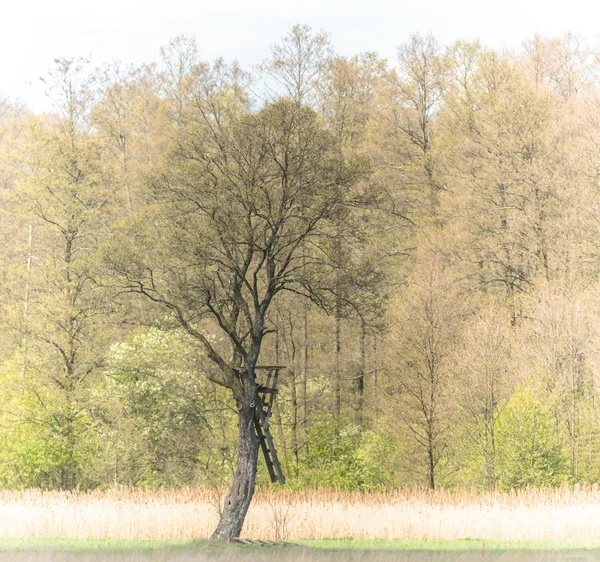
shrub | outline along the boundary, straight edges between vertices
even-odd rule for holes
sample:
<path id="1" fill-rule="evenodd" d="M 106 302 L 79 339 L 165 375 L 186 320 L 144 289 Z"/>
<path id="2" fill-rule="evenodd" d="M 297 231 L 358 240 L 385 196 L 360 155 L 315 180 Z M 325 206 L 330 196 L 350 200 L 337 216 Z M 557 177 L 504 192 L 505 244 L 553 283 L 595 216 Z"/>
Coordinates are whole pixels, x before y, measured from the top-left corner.
<path id="1" fill-rule="evenodd" d="M 557 486 L 567 479 L 567 464 L 562 448 L 559 432 L 550 408 L 544 401 L 535 397 L 528 389 L 516 391 L 499 417 L 497 431 L 498 453 L 498 479 L 500 487 L 504 489 L 522 488 L 529 486 Z"/>

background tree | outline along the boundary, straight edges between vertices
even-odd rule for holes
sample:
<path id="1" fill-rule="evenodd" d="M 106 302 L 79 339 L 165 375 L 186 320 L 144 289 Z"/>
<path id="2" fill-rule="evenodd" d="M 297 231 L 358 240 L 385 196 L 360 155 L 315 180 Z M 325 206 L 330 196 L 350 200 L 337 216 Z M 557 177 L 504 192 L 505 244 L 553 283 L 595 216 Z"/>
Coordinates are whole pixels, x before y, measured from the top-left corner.
<path id="1" fill-rule="evenodd" d="M 314 33 L 308 25 L 295 24 L 278 44 L 273 45 L 268 56 L 260 65 L 260 70 L 270 78 L 272 83 L 267 80 L 267 89 L 276 97 L 286 97 L 298 104 L 316 109 L 320 100 L 319 89 L 328 71 L 329 64 L 333 57 L 333 50 L 327 33 L 323 32 Z"/>
<path id="2" fill-rule="evenodd" d="M 61 58 L 47 80 L 49 93 L 61 113 L 56 121 L 37 119 L 29 123 L 27 143 L 22 149 L 23 166 L 21 170 L 17 203 L 31 229 L 26 251 L 28 257 L 20 297 L 25 300 L 18 327 L 24 342 L 20 382 L 22 396 L 18 410 L 13 413 L 16 421 L 14 445 L 23 449 L 14 469 L 25 485 L 54 486 L 72 488 L 85 484 L 84 467 L 91 453 L 87 439 L 93 405 L 90 399 L 91 380 L 99 375 L 107 342 L 107 332 L 103 324 L 111 308 L 98 281 L 99 233 L 107 225 L 107 214 L 112 194 L 101 163 L 101 149 L 91 133 L 88 114 L 92 101 L 92 92 L 81 61 Z"/>
<path id="3" fill-rule="evenodd" d="M 497 434 L 499 417 L 516 384 L 512 354 L 520 349 L 514 344 L 510 326 L 505 312 L 496 305 L 492 304 L 482 308 L 466 326 L 461 337 L 461 343 L 456 346 L 456 354 L 457 376 L 454 382 L 458 405 L 456 410 L 458 433 L 464 433 L 465 447 L 460 453 L 463 470 L 474 470 L 476 478 L 480 478 L 484 483 L 485 487 L 492 490 L 496 488 L 498 478 L 497 455 Z M 465 462 L 471 456 L 471 462 Z"/>
<path id="4" fill-rule="evenodd" d="M 405 437 L 411 445 L 413 456 L 406 459 L 417 473 L 423 476 L 429 489 L 435 489 L 438 484 L 438 476 L 447 458 L 450 430 L 449 412 L 452 407 L 450 393 L 451 374 L 450 367 L 451 351 L 461 319 L 457 288 L 441 263 L 431 256 L 422 262 L 418 275 L 405 293 L 400 309 L 412 322 L 395 327 L 388 367 L 392 383 L 391 394 L 388 399 L 406 432 Z"/>

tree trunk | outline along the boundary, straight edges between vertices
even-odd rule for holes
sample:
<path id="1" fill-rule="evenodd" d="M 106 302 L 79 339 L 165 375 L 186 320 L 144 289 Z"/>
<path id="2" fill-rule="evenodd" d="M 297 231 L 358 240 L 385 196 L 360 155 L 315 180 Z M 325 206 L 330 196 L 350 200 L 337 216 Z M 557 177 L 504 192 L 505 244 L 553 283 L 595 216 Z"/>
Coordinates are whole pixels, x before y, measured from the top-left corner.
<path id="1" fill-rule="evenodd" d="M 378 380 L 379 366 L 378 345 L 377 334 L 373 334 L 373 338 L 372 353 L 374 366 L 371 379 L 372 393 L 371 399 L 374 406 L 374 411 L 378 413 L 380 409 L 379 396 L 379 391 Z"/>
<path id="2" fill-rule="evenodd" d="M 338 298 L 336 301 L 335 316 L 335 367 L 334 412 L 339 418 L 341 411 L 341 388 L 342 384 L 341 363 L 341 304 Z"/>
<path id="3" fill-rule="evenodd" d="M 285 329 L 282 333 L 288 361 L 291 366 L 288 372 L 290 381 L 291 403 L 291 446 L 292 458 L 295 470 L 297 471 L 299 463 L 298 426 L 298 398 L 296 370 L 296 346 L 294 336 L 294 326 L 292 313 L 288 311 L 289 333 L 289 341 L 285 336 Z M 302 424 L 302 416 L 299 423 Z"/>
<path id="4" fill-rule="evenodd" d="M 297 426 L 298 414 L 297 386 L 295 369 L 291 368 L 289 372 L 290 379 L 291 401 L 291 439 L 292 457 L 294 466 L 297 472 L 299 461 L 298 453 L 299 449 L 298 444 Z"/>
<path id="5" fill-rule="evenodd" d="M 360 347 L 360 355 L 359 370 L 356 379 L 356 390 L 358 394 L 356 402 L 356 416 L 358 425 L 362 425 L 363 421 L 364 396 L 365 384 L 366 360 L 366 322 L 361 318 Z"/>
<path id="6" fill-rule="evenodd" d="M 309 373 L 309 332 L 308 309 L 308 304 L 305 304 L 303 312 L 303 361 L 300 384 L 300 428 L 301 448 L 306 456 L 308 453 L 307 420 L 307 401 L 308 399 L 307 384 Z"/>
<path id="7" fill-rule="evenodd" d="M 284 457 L 284 465 L 289 466 L 288 448 L 282 422 L 281 416 L 281 412 L 279 403 L 276 399 L 273 405 L 273 416 L 276 425 L 278 437 Z"/>
<path id="8" fill-rule="evenodd" d="M 219 523 L 211 538 L 222 540 L 227 540 L 239 537 L 255 488 L 259 442 L 254 429 L 255 401 L 256 390 L 246 383 L 243 400 L 239 407 L 239 443 L 237 468 L 231 489 L 225 500 L 223 509 Z"/>
<path id="9" fill-rule="evenodd" d="M 29 225 L 28 244 L 28 254 L 27 259 L 24 298 L 24 309 L 23 320 L 24 330 L 22 359 L 20 387 L 21 393 L 23 393 L 27 368 L 29 340 L 29 311 L 30 289 L 30 276 L 32 261 L 32 224 Z"/>
<path id="10" fill-rule="evenodd" d="M 429 462 L 428 471 L 428 485 L 430 490 L 435 490 L 435 465 L 434 461 L 433 452 L 429 450 L 428 457 L 428 464 Z"/>
<path id="11" fill-rule="evenodd" d="M 428 486 L 430 490 L 435 490 L 436 483 L 435 482 L 435 453 L 433 440 L 431 427 L 428 431 L 428 452 L 427 450 L 428 458 Z"/>
<path id="12" fill-rule="evenodd" d="M 282 446 L 285 464 L 288 465 L 288 459 L 287 446 L 284 433 L 278 402 L 276 400 L 273 405 L 273 416 L 276 426 L 279 440 Z M 280 328 L 279 325 L 276 329 L 276 335 L 275 354 L 276 364 L 280 366 Z M 285 330 L 284 326 L 283 330 Z"/>

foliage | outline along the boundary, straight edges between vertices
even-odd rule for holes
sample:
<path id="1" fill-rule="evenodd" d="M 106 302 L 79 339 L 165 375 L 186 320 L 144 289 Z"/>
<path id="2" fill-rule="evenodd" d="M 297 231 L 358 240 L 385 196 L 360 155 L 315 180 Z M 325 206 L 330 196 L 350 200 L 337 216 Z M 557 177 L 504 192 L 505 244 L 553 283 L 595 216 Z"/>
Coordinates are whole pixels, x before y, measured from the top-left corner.
<path id="1" fill-rule="evenodd" d="M 363 491 L 380 489 L 391 484 L 392 476 L 385 464 L 385 458 L 393 450 L 393 443 L 380 434 L 373 431 L 365 431 L 355 423 L 333 419 L 324 419 L 310 429 L 309 438 L 311 445 L 308 456 L 304 461 L 295 486 L 326 487 L 338 487 L 345 490 L 359 490 Z"/>
<path id="2" fill-rule="evenodd" d="M 498 462 L 499 484 L 501 488 L 506 490 L 537 486 L 541 487 L 556 486 L 567 480 L 567 466 L 559 434 L 551 410 L 546 402 L 534 396 L 530 390 L 524 389 L 514 393 L 499 419 L 497 432 L 498 442 Z"/>
<path id="3" fill-rule="evenodd" d="M 43 82 L 56 111 L 42 116 L 0 99 L 0 482 L 4 487 L 90 488 L 126 485 L 153 488 L 205 484 L 217 491 L 244 473 L 235 485 L 247 507 L 253 493 L 258 449 L 253 427 L 256 385 L 263 373 L 256 365 L 285 365 L 270 427 L 291 488 L 329 486 L 350 490 L 421 486 L 502 489 L 598 482 L 600 474 L 598 273 L 598 179 L 600 138 L 598 60 L 578 38 L 535 38 L 513 53 L 499 53 L 465 40 L 445 47 L 430 36 L 412 36 L 398 48 L 397 61 L 384 61 L 371 52 L 348 58 L 335 55 L 329 35 L 296 24 L 252 73 L 224 61 L 204 62 L 194 39 L 176 37 L 161 51 L 161 61 L 131 69 L 114 62 L 94 70 L 82 59 L 59 59 Z M 258 458 L 259 483 L 266 484 L 264 462 Z"/>
<path id="4" fill-rule="evenodd" d="M 108 361 L 105 384 L 98 396 L 98 401 L 106 405 L 98 415 L 98 438 L 104 447 L 105 461 L 103 480 L 112 477 L 113 483 L 154 487 L 186 485 L 202 482 L 219 485 L 231 478 L 232 453 L 228 445 L 233 415 L 222 391 L 207 382 L 202 372 L 204 354 L 179 333 L 155 328 L 134 335 L 126 342 L 112 346 Z"/>

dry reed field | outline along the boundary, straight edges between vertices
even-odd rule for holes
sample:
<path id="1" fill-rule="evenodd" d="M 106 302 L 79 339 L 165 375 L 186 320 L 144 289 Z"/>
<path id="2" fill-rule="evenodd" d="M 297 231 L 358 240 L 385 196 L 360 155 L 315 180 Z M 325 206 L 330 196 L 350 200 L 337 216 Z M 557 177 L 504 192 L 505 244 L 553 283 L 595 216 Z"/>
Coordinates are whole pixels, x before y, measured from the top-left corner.
<path id="1" fill-rule="evenodd" d="M 369 539 L 461 539 L 465 538 L 499 540 L 600 540 L 600 490 L 594 487 L 587 489 L 526 490 L 509 494 L 495 493 L 403 491 L 367 494 L 327 490 L 305 491 L 301 493 L 257 491 L 242 535 L 256 539 L 283 540 L 338 538 Z M 139 539 L 193 539 L 209 537 L 217 522 L 219 494 L 209 489 L 188 489 L 151 491 L 118 489 L 102 492 L 46 492 L 37 490 L 0 492 L 0 537 L 49 537 Z"/>

